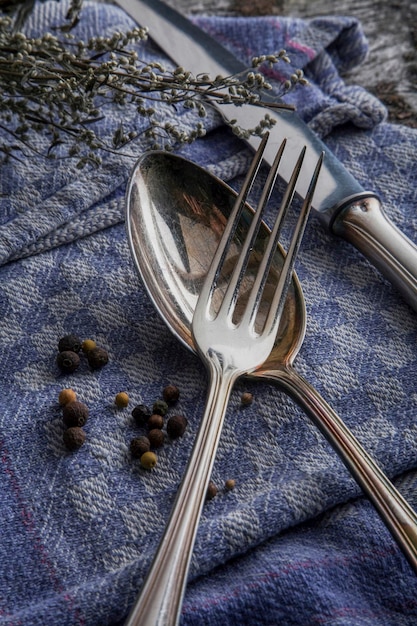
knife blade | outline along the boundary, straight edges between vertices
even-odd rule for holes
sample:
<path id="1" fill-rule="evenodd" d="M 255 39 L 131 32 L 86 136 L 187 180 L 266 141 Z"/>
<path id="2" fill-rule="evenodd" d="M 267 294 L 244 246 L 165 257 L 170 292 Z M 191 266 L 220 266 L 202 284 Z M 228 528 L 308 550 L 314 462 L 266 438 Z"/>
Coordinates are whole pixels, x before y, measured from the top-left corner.
<path id="1" fill-rule="evenodd" d="M 319 155 L 325 150 L 326 156 L 321 173 L 320 184 L 316 190 L 313 207 L 324 226 L 332 233 L 352 243 L 399 291 L 407 302 L 417 311 L 417 246 L 400 231 L 387 216 L 376 194 L 364 189 L 298 115 L 294 112 L 268 110 L 269 115 L 277 121 L 270 131 L 270 138 L 264 159 L 270 166 L 283 138 L 287 139 L 285 158 L 279 174 L 287 183 L 301 148 L 304 144 L 307 148 L 304 166 L 304 172 L 312 172 Z M 237 74 L 247 71 L 247 67 L 210 36 L 178 12 L 159 0 L 116 0 L 117 4 L 139 24 L 148 27 L 150 37 L 176 65 L 180 65 L 195 75 L 203 73 L 211 76 Z M 254 128 L 264 116 L 265 110 L 261 107 L 247 104 L 240 106 L 216 104 L 217 108 L 225 119 L 235 119 L 242 128 Z M 301 179 L 296 191 L 301 197 L 305 197 L 307 181 L 312 177 L 307 173 Z M 246 140 L 253 148 L 257 148 L 260 138 L 252 136 Z M 262 93 L 262 100 L 269 98 Z"/>

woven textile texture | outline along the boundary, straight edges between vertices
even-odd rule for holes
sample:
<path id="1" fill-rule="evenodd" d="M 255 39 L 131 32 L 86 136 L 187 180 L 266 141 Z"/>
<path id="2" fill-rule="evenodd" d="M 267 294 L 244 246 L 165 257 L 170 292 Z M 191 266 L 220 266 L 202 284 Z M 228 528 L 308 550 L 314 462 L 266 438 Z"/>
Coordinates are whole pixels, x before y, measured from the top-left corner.
<path id="1" fill-rule="evenodd" d="M 137 139 L 132 157 L 106 154 L 101 168 L 77 170 L 75 162 L 44 160 L 33 155 L 1 165 L 0 180 L 0 624 L 6 626 L 116 626 L 123 623 L 151 561 L 185 467 L 204 406 L 207 381 L 203 365 L 176 340 L 155 312 L 130 258 L 124 224 L 124 191 L 133 164 L 147 146 Z M 180 623 L 191 626 L 250 625 L 414 626 L 417 619 L 416 578 L 380 519 L 321 434 L 295 404 L 271 384 L 242 380 L 234 388 L 212 476 L 220 493 L 204 506 Z M 417 504 L 417 318 L 390 284 L 349 244 L 327 233 L 313 215 L 309 223 L 297 267 L 309 312 L 306 337 L 295 366 L 335 409 L 415 508 Z M 199 18 L 195 21 L 243 60 L 285 47 L 293 63 L 286 72 L 302 66 L 310 83 L 288 96 L 303 117 L 366 189 L 378 192 L 391 219 L 413 240 L 417 240 L 416 130 L 387 124 L 384 106 L 363 89 L 344 83 L 339 74 L 360 64 L 368 48 L 359 24 L 351 18 L 331 17 L 307 21 L 275 18 Z M 159 451 L 157 468 L 149 473 L 130 457 L 129 440 L 141 433 L 130 414 L 134 405 L 154 403 L 167 383 L 178 384 L 182 394 L 174 412 L 185 414 L 190 423 L 183 438 L 169 442 Z M 237 188 L 252 156 L 249 150 L 211 113 L 207 136 L 181 151 Z M 56 366 L 57 340 L 68 332 L 93 339 L 110 353 L 108 366 L 93 372 L 84 359 L 76 373 L 63 375 Z M 64 427 L 57 399 L 61 388 L 72 387 L 90 408 L 84 447 L 68 453 L 62 441 Z M 82 38 L 131 28 L 132 20 L 115 6 L 87 2 L 74 34 Z M 29 34 L 40 33 L 63 21 L 67 3 L 47 2 L 37 5 L 26 27 Z M 136 120 L 134 110 L 110 108 L 101 132 L 107 137 L 122 119 Z M 137 46 L 141 59 L 163 58 L 151 41 Z M 163 111 L 186 129 L 194 122 L 189 112 Z M 128 409 L 116 409 L 114 395 L 123 389 L 131 396 Z M 255 401 L 243 410 L 239 399 L 243 390 L 252 391 Z M 237 480 L 235 490 L 226 493 L 222 487 L 228 477 Z M 277 89 L 281 74 L 270 78 Z"/>

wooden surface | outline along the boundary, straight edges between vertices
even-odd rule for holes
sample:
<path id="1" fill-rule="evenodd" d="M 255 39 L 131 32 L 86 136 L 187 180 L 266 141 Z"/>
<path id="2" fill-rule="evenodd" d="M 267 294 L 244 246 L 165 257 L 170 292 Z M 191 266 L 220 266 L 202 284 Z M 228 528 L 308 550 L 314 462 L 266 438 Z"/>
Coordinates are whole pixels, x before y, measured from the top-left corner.
<path id="1" fill-rule="evenodd" d="M 166 0 L 167 3 L 184 13 L 200 13 L 224 15 L 262 15 L 270 14 L 303 17 L 307 18 L 322 15 L 350 15 L 358 18 L 361 22 L 370 45 L 369 57 L 360 67 L 344 77 L 346 81 L 364 86 L 375 94 L 387 105 L 391 121 L 417 127 L 417 0 L 234 0 Z"/>

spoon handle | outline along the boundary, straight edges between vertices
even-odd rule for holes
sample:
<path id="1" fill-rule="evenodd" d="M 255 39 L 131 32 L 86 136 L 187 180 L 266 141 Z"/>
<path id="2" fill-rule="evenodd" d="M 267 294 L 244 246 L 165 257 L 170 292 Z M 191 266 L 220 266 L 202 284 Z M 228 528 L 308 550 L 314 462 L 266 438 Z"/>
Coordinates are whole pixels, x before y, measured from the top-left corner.
<path id="1" fill-rule="evenodd" d="M 332 446 L 358 483 L 369 498 L 416 573 L 417 573 L 417 515 L 372 458 L 364 449 L 341 419 L 313 387 L 290 366 L 264 373 L 264 377 L 277 383 L 296 401 L 318 427 Z"/>
<path id="2" fill-rule="evenodd" d="M 237 375 L 233 372 L 222 373 L 208 364 L 210 376 L 209 390 L 204 413 L 187 467 L 177 494 L 175 502 L 156 554 L 142 588 L 124 626 L 173 626 L 178 624 L 191 556 L 201 513 L 204 503 L 231 389 Z"/>

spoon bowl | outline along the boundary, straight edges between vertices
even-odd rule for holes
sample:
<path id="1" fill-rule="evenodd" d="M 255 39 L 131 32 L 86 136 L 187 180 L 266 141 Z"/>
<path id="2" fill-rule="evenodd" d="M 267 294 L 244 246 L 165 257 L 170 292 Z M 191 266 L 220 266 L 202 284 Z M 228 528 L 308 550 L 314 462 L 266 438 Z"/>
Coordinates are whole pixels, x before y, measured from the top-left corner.
<path id="1" fill-rule="evenodd" d="M 191 329 L 193 315 L 202 284 L 237 196 L 229 186 L 192 162 L 166 152 L 155 151 L 145 154 L 138 163 L 132 175 L 128 191 L 127 218 L 128 237 L 136 267 L 157 310 L 172 331 L 182 343 L 195 352 Z M 258 372 L 275 369 L 285 363 L 291 363 L 300 349 L 304 338 L 306 323 L 305 302 L 300 284 L 294 272 L 273 351 Z M 225 273 L 228 261 L 233 267 L 233 257 L 238 255 L 254 212 L 246 203 L 241 223 L 227 257 Z M 263 221 L 253 254 L 262 255 L 264 242 L 269 238 L 270 230 Z M 284 259 L 284 251 L 279 247 L 274 257 L 271 275 L 279 275 Z M 275 286 L 266 284 L 265 297 Z"/>

